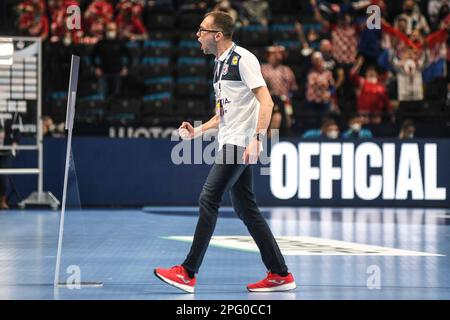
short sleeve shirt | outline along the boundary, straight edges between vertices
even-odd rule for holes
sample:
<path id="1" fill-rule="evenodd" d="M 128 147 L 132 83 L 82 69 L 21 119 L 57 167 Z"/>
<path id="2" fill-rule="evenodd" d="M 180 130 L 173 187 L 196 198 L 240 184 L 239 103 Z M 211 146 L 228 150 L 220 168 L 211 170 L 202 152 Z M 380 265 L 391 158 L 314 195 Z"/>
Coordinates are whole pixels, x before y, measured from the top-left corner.
<path id="1" fill-rule="evenodd" d="M 223 113 L 220 117 L 218 140 L 220 150 L 224 144 L 231 144 L 243 147 L 247 146 L 256 131 L 260 105 L 252 90 L 259 87 L 267 86 L 261 73 L 261 66 L 256 56 L 249 51 L 237 45 L 234 50 L 229 55 L 232 46 L 216 60 L 216 66 L 214 76 L 214 89 L 216 94 L 216 98 L 220 100 L 223 107 Z"/>

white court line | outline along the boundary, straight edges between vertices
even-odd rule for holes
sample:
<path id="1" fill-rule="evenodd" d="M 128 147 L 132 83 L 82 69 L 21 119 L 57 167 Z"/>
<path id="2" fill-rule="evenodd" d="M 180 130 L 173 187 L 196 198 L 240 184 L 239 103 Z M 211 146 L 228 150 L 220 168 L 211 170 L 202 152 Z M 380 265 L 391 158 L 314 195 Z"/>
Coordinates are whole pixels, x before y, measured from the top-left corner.
<path id="1" fill-rule="evenodd" d="M 445 256 L 441 254 L 415 251 L 363 244 L 352 242 L 313 237 L 299 236 L 278 236 L 276 239 L 283 254 L 288 256 L 307 255 L 324 255 L 383 256 Z M 229 249 L 250 252 L 259 252 L 258 248 L 253 240 L 250 236 L 213 236 L 210 242 L 212 246 Z M 160 238 L 191 243 L 194 238 L 191 236 L 169 236 Z"/>

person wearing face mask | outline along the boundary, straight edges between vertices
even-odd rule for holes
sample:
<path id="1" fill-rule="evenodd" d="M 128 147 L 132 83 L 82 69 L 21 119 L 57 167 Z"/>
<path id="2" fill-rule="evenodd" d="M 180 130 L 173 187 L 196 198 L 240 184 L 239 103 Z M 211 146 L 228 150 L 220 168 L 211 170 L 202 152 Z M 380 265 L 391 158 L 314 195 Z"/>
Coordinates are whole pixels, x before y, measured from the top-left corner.
<path id="1" fill-rule="evenodd" d="M 342 134 L 342 138 L 347 139 L 363 139 L 372 138 L 373 136 L 371 131 L 362 127 L 363 123 L 363 120 L 361 116 L 357 115 L 353 116 L 349 119 L 349 128 Z"/>
<path id="2" fill-rule="evenodd" d="M 112 97 L 116 96 L 120 93 L 122 80 L 128 73 L 128 67 L 131 62 L 131 56 L 125 45 L 122 41 L 117 40 L 117 25 L 113 22 L 107 23 L 106 34 L 106 38 L 97 42 L 93 49 L 92 55 L 92 59 L 95 69 L 95 74 L 100 80 L 100 85 L 105 96 L 106 97 Z M 125 64 L 122 57 L 126 57 L 126 64 Z"/>
<path id="3" fill-rule="evenodd" d="M 338 126 L 334 119 L 325 119 L 322 123 L 322 125 L 320 129 L 312 129 L 308 130 L 303 133 L 302 138 L 307 139 L 338 139 L 339 137 L 340 131 Z"/>
<path id="4" fill-rule="evenodd" d="M 419 9 L 414 0 L 405 0 L 403 3 L 403 12 L 395 18 L 394 23 L 394 28 L 399 28 L 399 20 L 402 19 L 406 20 L 406 35 L 410 36 L 414 30 L 418 30 L 426 35 L 431 31 L 425 18 L 421 13 Z"/>
<path id="5" fill-rule="evenodd" d="M 332 123 L 328 125 L 324 131 L 323 129 L 323 137 L 334 140 L 339 138 L 339 133 L 340 133 L 338 125 L 336 123 Z"/>
<path id="6" fill-rule="evenodd" d="M 424 93 L 422 72 L 428 63 L 428 57 L 427 50 L 417 50 L 410 48 L 406 48 L 401 54 L 400 60 L 397 55 L 393 55 L 392 64 L 396 73 L 397 78 L 398 96 L 399 106 L 397 110 L 397 119 L 401 120 L 407 114 L 413 113 L 417 115 L 423 111 L 424 111 L 423 106 Z"/>
<path id="7" fill-rule="evenodd" d="M 384 85 L 379 80 L 379 76 L 377 70 L 374 66 L 367 66 L 365 72 L 365 77 L 362 77 L 358 74 L 364 62 L 364 57 L 359 57 L 355 66 L 350 73 L 351 80 L 356 89 L 357 101 L 357 113 L 371 117 L 373 123 L 380 123 L 382 114 L 391 112 L 391 103 Z"/>
<path id="8" fill-rule="evenodd" d="M 335 102 L 333 94 L 335 90 L 334 83 L 334 79 L 332 73 L 324 68 L 324 62 L 322 54 L 319 51 L 312 54 L 312 68 L 308 74 L 306 86 L 306 100 L 305 107 L 310 110 L 315 112 L 324 113 L 330 111 L 337 111 L 339 110 Z"/>
<path id="9" fill-rule="evenodd" d="M 411 119 L 406 119 L 402 124 L 402 126 L 400 130 L 398 138 L 401 139 L 412 139 L 415 137 L 415 133 L 416 129 L 414 123 Z"/>

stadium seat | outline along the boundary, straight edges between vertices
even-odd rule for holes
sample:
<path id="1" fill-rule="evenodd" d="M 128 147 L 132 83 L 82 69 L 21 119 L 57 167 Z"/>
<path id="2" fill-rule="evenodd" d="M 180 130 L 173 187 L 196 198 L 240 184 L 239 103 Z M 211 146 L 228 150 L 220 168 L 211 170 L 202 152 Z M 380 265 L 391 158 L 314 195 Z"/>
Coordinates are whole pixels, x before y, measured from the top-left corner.
<path id="1" fill-rule="evenodd" d="M 175 38 L 176 34 L 177 33 L 171 30 L 152 30 L 149 34 L 148 40 L 160 40 L 173 41 Z"/>
<path id="2" fill-rule="evenodd" d="M 287 23 L 289 24 L 273 24 L 270 29 L 271 33 L 272 40 L 275 44 L 276 43 L 280 41 L 291 41 L 298 40 L 299 38 L 298 34 L 295 28 L 295 25 L 291 23 Z"/>
<path id="3" fill-rule="evenodd" d="M 159 77 L 149 78 L 144 80 L 145 92 L 147 94 L 148 94 L 165 91 L 167 92 L 171 92 L 173 88 L 173 77 L 164 76 L 163 77 Z"/>
<path id="4" fill-rule="evenodd" d="M 187 77 L 191 76 L 198 77 L 205 77 L 208 71 L 207 58 L 205 57 L 179 57 L 177 64 L 177 71 L 178 77 Z"/>
<path id="5" fill-rule="evenodd" d="M 151 33 L 152 30 L 169 29 L 173 29 L 175 26 L 175 18 L 174 14 L 168 13 L 155 13 L 151 14 L 147 14 L 146 16 L 145 23 Z"/>
<path id="6" fill-rule="evenodd" d="M 81 81 L 78 85 L 78 89 L 77 94 L 79 97 L 83 97 L 92 95 L 96 94 L 100 92 L 100 88 L 99 83 L 97 78 L 92 78 L 90 79 L 86 79 L 85 81 Z"/>
<path id="7" fill-rule="evenodd" d="M 280 14 L 282 15 L 273 15 L 272 20 L 271 18 L 272 25 L 277 24 L 292 24 L 296 22 L 298 19 L 298 17 L 299 16 L 290 14 L 291 15 L 284 14 Z"/>
<path id="8" fill-rule="evenodd" d="M 139 113 L 141 107 L 140 102 L 141 104 L 140 100 L 134 99 L 115 99 L 110 102 L 109 111 L 112 113 Z"/>
<path id="9" fill-rule="evenodd" d="M 204 97 L 208 95 L 208 85 L 205 78 L 198 77 L 184 77 L 179 78 L 176 84 L 176 94 L 177 98 L 184 97 Z"/>
<path id="10" fill-rule="evenodd" d="M 141 114 L 144 119 L 148 117 L 167 116 L 171 116 L 173 113 L 172 99 L 155 99 L 153 100 L 144 100 L 142 104 L 142 110 Z"/>
<path id="11" fill-rule="evenodd" d="M 98 122 L 102 120 L 106 111 L 106 103 L 103 101 L 89 100 L 85 100 L 77 103 L 76 108 L 75 119 L 82 122 L 87 123 L 94 123 Z"/>
<path id="12" fill-rule="evenodd" d="M 179 27 L 186 30 L 195 30 L 195 32 L 202 21 L 204 15 L 200 13 L 184 13 L 179 15 L 178 21 L 179 23 Z"/>
<path id="13" fill-rule="evenodd" d="M 270 44 L 270 37 L 269 30 L 263 26 L 257 25 L 251 25 L 249 26 L 241 27 L 237 33 L 238 40 L 236 41 L 243 46 L 266 46 Z"/>
<path id="14" fill-rule="evenodd" d="M 188 117 L 194 116 L 204 117 L 209 115 L 210 111 L 208 99 L 196 98 L 185 98 L 183 99 L 177 99 L 175 103 L 177 114 Z"/>

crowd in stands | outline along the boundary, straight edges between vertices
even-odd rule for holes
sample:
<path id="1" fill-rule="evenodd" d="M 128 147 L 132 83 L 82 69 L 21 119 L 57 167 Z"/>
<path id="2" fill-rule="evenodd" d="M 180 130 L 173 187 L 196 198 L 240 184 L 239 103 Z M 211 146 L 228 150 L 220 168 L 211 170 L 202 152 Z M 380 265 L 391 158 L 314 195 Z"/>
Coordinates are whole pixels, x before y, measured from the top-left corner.
<path id="1" fill-rule="evenodd" d="M 213 113 L 211 76 L 213 57 L 204 57 L 199 49 L 195 34 L 204 14 L 212 9 L 228 12 L 236 22 L 235 41 L 257 55 L 262 65 L 262 72 L 275 103 L 271 128 L 280 129 L 282 135 L 292 136 L 358 139 L 382 136 L 414 138 L 417 123 L 450 120 L 449 42 L 450 18 L 450 0 L 327 0 L 275 0 L 271 1 L 257 0 L 240 1 L 226 0 L 195 1 L 179 0 L 15 0 L 15 29 L 17 35 L 38 36 L 45 40 L 44 62 L 46 72 L 44 114 L 57 123 L 63 119 L 65 93 L 71 53 L 79 54 L 82 58 L 78 122 L 143 123 L 176 125 L 178 120 L 187 117 L 205 120 Z M 376 5 L 380 10 L 379 28 L 368 26 L 378 19 L 365 12 L 370 5 Z M 70 10 L 74 6 L 81 9 L 79 17 Z"/>

